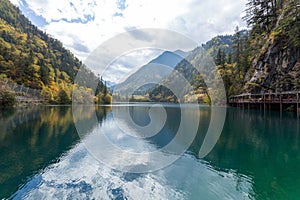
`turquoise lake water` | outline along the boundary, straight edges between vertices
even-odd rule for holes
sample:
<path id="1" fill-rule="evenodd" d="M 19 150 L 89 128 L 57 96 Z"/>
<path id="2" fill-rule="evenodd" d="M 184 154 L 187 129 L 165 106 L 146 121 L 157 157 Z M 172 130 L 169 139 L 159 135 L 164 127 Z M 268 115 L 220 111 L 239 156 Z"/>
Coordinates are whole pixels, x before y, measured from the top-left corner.
<path id="1" fill-rule="evenodd" d="M 199 158 L 198 154 L 210 122 L 211 112 L 210 107 L 200 106 L 188 106 L 180 109 L 178 105 L 165 104 L 165 109 L 167 118 L 161 130 L 155 135 L 148 138 L 134 137 L 143 134 L 130 126 L 127 121 L 120 118 L 114 117 L 114 113 L 121 114 L 128 110 L 134 122 L 143 127 L 150 123 L 149 111 L 151 104 L 137 104 L 139 105 L 108 106 L 92 108 L 80 107 L 76 111 L 69 107 L 35 107 L 19 110 L 0 110 L 0 198 L 31 199 L 161 199 L 300 199 L 300 138 L 299 120 L 294 113 L 284 113 L 281 117 L 279 112 L 241 109 L 237 108 L 227 108 L 225 123 L 220 137 L 211 152 L 203 158 Z M 177 147 L 182 146 L 185 142 L 175 138 L 182 116 L 189 121 L 199 117 L 199 128 L 196 136 L 185 152 L 173 163 L 153 172 L 143 173 L 133 173 L 110 168 L 106 163 L 125 165 L 133 168 L 147 166 L 152 161 L 144 157 L 137 159 L 116 152 L 95 139 L 97 134 L 105 133 L 107 138 L 124 152 L 136 151 L 137 153 L 161 150 L 166 145 L 175 140 Z M 89 145 L 98 143 L 101 153 L 106 155 L 107 162 L 101 162 Z M 121 126 L 133 134 L 129 135 L 121 131 Z M 82 127 L 79 135 L 76 129 L 79 123 Z M 165 157 L 173 156 L 170 152 L 164 152 Z M 74 121 L 73 113 L 81 114 Z M 191 134 L 186 127 L 186 135 Z M 117 127 L 114 122 L 120 123 Z"/>

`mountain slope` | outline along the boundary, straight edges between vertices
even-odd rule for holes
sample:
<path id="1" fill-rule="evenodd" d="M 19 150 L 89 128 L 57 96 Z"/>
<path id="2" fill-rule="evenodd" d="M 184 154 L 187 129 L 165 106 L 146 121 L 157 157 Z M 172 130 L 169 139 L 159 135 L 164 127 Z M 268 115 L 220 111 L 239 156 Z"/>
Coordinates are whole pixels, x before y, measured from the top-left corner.
<path id="1" fill-rule="evenodd" d="M 177 50 L 173 52 L 167 51 L 164 52 L 156 58 L 149 62 L 150 63 L 155 63 L 168 66 L 172 68 L 174 68 L 181 60 L 187 56 L 187 53 L 183 51 L 179 50 Z"/>
<path id="2" fill-rule="evenodd" d="M 61 42 L 51 37 L 37 28 L 23 15 L 21 13 L 19 9 L 13 5 L 7 0 L 0 0 L 0 69 L 1 79 L 8 79 L 20 85 L 31 88 L 41 90 L 46 90 L 45 94 L 53 100 L 58 96 L 59 91 L 64 90 L 66 91 L 69 97 L 74 86 L 74 80 L 80 67 L 84 74 L 85 72 L 86 79 L 81 84 L 87 86 L 91 86 L 93 81 L 98 81 L 97 77 L 89 70 L 68 50 L 64 48 Z"/>
<path id="3" fill-rule="evenodd" d="M 259 26 L 262 26 L 262 22 L 255 24 L 252 33 L 252 38 L 253 48 L 260 47 L 259 51 L 257 51 L 252 62 L 252 67 L 248 72 L 245 80 L 247 84 L 244 89 L 245 92 L 257 93 L 264 92 L 275 92 L 295 90 L 300 90 L 300 13 L 300 2 L 296 0 L 286 0 L 282 5 L 276 8 L 278 13 L 272 24 L 268 26 L 269 31 L 261 31 L 261 29 L 254 29 Z M 260 38 L 259 35 L 265 36 Z"/>
<path id="4" fill-rule="evenodd" d="M 202 44 L 202 47 L 206 50 L 213 56 L 216 57 L 219 49 L 226 53 L 227 54 L 232 53 L 233 36 L 232 35 L 228 35 L 222 36 L 224 35 L 220 35 L 218 36 L 217 36 L 208 41 L 204 44 Z"/>
<path id="5" fill-rule="evenodd" d="M 189 53 L 189 54 L 185 59 L 178 63 L 170 75 L 169 75 L 153 88 L 149 92 L 149 96 L 152 101 L 175 102 L 194 102 L 199 101 L 203 102 L 207 96 L 207 87 L 204 81 L 203 77 L 205 76 L 209 79 L 210 73 L 211 75 L 211 70 L 214 65 L 212 57 L 201 47 L 197 47 Z M 183 81 L 184 78 L 187 82 Z M 202 74 L 199 73 L 200 70 Z"/>
<path id="6" fill-rule="evenodd" d="M 156 58 L 151 61 L 147 64 L 143 66 L 133 74 L 128 77 L 125 81 L 115 86 L 114 93 L 123 96 L 130 95 L 134 93 L 135 94 L 143 95 L 149 89 L 153 87 L 156 83 L 160 82 L 163 78 L 167 76 L 171 73 L 173 68 L 183 59 L 186 54 L 185 52 L 178 50 L 174 52 L 166 51 L 164 52 Z"/>

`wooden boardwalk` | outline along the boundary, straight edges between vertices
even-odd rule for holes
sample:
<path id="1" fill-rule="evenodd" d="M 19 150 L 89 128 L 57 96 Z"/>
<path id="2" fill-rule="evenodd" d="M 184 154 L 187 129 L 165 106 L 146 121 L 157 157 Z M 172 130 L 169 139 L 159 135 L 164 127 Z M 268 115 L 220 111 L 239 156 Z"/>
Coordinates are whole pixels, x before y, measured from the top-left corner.
<path id="1" fill-rule="evenodd" d="M 33 104 L 42 104 L 43 102 L 43 100 L 36 97 L 19 96 L 18 96 L 16 96 L 16 99 L 18 103 Z"/>
<path id="2" fill-rule="evenodd" d="M 44 103 L 43 99 L 41 97 L 41 90 L 35 89 L 34 89 L 20 85 L 10 80 L 0 80 L 0 89 L 14 92 L 17 102 L 17 103 L 22 104 L 40 104 Z"/>
<path id="3" fill-rule="evenodd" d="M 297 112 L 298 114 L 299 110 L 299 106 L 300 102 L 299 99 L 300 95 L 300 91 L 284 91 L 286 92 L 274 93 L 268 93 L 252 94 L 248 93 L 232 96 L 229 99 L 229 104 L 232 106 L 242 107 L 268 109 L 277 108 L 282 112 L 283 108 L 288 108 L 286 107 L 292 106 Z"/>

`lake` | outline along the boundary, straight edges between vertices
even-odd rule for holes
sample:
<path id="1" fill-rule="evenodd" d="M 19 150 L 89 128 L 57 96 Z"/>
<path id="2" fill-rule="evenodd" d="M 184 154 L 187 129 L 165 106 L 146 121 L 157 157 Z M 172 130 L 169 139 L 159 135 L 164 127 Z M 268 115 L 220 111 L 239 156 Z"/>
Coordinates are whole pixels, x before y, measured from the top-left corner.
<path id="1" fill-rule="evenodd" d="M 294 113 L 284 113 L 281 117 L 279 112 L 241 109 L 237 108 L 227 108 L 225 122 L 221 134 L 211 152 L 203 158 L 199 158 L 199 151 L 205 139 L 212 113 L 210 107 L 193 105 L 180 107 L 172 104 L 163 104 L 165 112 L 152 110 L 149 114 L 152 104 L 133 104 L 127 105 L 101 106 L 97 107 L 79 106 L 75 109 L 71 107 L 46 106 L 17 109 L 8 109 L 0 111 L 0 198 L 31 199 L 188 199 L 298 199 L 300 195 L 300 147 L 299 120 Z M 196 135 L 192 137 L 192 127 L 184 127 L 183 132 L 187 137 L 175 137 L 183 120 L 192 121 L 199 118 Z M 139 128 L 145 128 L 153 119 L 157 125 L 153 128 L 157 134 L 150 135 L 150 132 L 140 132 Z M 153 158 L 145 156 L 151 152 L 160 152 L 162 157 Z M 142 170 L 150 170 L 162 163 L 157 170 L 141 173 L 134 173 Z M 171 143 L 175 145 L 167 151 L 163 148 Z M 184 140 L 189 137 L 193 139 L 190 143 Z M 127 120 L 127 111 L 131 119 Z M 139 126 L 132 126 L 132 121 Z M 175 160 L 167 163 L 169 158 Z M 108 146 L 107 141 L 112 144 Z"/>

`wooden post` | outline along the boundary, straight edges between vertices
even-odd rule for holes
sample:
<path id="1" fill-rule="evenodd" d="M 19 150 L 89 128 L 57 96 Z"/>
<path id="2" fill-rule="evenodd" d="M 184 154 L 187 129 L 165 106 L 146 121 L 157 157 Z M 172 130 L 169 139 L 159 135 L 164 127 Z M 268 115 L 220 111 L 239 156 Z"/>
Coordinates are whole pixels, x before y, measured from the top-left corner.
<path id="1" fill-rule="evenodd" d="M 259 102 L 259 108 L 261 112 L 262 110 L 262 104 L 263 103 Z"/>
<path id="2" fill-rule="evenodd" d="M 244 96 L 242 96 L 241 104 L 243 105 L 241 105 L 244 110 Z"/>
<path id="3" fill-rule="evenodd" d="M 296 109 L 297 115 L 297 120 L 299 117 L 299 93 L 297 93 L 297 111 Z"/>
<path id="4" fill-rule="evenodd" d="M 250 105 L 251 93 L 248 97 L 248 111 L 250 109 Z"/>
<path id="5" fill-rule="evenodd" d="M 282 117 L 282 96 L 280 92 L 280 117 Z"/>
<path id="6" fill-rule="evenodd" d="M 267 105 L 268 109 L 268 110 L 272 110 L 272 105 L 273 101 L 272 96 L 270 93 L 271 92 L 268 93 L 269 97 Z"/>
<path id="7" fill-rule="evenodd" d="M 264 109 L 264 113 L 266 109 L 266 104 L 265 93 L 263 93 L 263 97 Z"/>

